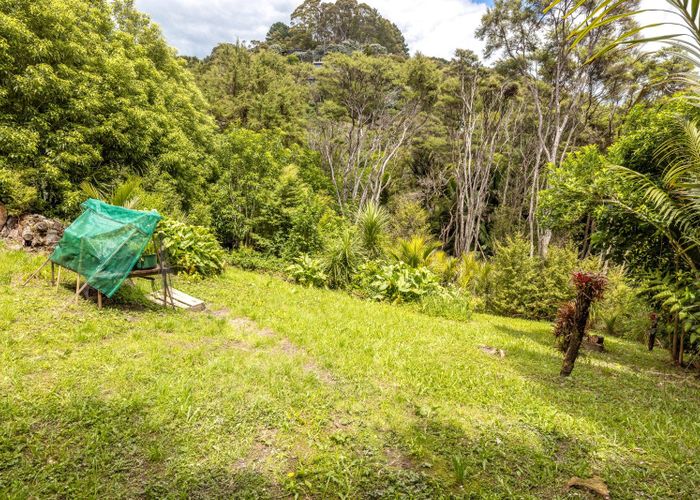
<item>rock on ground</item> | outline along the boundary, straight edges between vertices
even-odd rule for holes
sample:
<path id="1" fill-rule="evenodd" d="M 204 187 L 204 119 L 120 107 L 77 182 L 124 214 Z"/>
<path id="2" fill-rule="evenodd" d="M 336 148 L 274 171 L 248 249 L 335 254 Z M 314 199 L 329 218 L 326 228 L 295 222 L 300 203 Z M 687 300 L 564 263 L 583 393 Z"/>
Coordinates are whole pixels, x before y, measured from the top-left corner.
<path id="1" fill-rule="evenodd" d="M 18 217 L 8 216 L 4 206 L 0 203 L 0 239 L 5 240 L 8 245 L 13 248 L 22 248 L 34 250 L 52 250 L 60 240 L 63 234 L 64 229 L 62 223 L 57 220 L 48 218 L 37 214 L 31 214 L 23 215 Z"/>

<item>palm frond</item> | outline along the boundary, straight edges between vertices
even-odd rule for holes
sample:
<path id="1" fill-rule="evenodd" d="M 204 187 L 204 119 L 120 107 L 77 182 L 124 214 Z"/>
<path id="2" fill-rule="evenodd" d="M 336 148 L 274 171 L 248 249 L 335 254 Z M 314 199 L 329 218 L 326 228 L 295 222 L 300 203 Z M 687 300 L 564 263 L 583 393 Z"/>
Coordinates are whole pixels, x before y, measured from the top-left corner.
<path id="1" fill-rule="evenodd" d="M 127 179 L 116 187 L 112 193 L 109 200 L 112 205 L 135 209 L 139 208 L 141 201 L 140 195 L 141 189 L 141 179 L 133 176 Z"/>
<path id="2" fill-rule="evenodd" d="M 103 192 L 95 185 L 87 181 L 83 181 L 80 185 L 80 188 L 82 192 L 87 198 L 91 198 L 100 200 L 104 200 L 105 196 Z"/>

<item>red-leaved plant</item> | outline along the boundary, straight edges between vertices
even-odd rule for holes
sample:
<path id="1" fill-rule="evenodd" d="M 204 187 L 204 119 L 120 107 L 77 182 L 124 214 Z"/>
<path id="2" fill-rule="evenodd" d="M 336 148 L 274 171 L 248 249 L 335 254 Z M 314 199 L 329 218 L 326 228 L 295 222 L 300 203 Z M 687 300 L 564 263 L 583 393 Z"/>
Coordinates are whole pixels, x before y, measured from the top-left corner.
<path id="1" fill-rule="evenodd" d="M 608 284 L 607 278 L 603 275 L 598 273 L 579 272 L 573 273 L 572 280 L 577 292 L 576 298 L 572 305 L 562 307 L 555 328 L 555 333 L 560 339 L 562 349 L 566 353 L 560 375 L 567 376 L 572 372 L 582 342 L 585 335 L 592 302 L 601 298 Z"/>

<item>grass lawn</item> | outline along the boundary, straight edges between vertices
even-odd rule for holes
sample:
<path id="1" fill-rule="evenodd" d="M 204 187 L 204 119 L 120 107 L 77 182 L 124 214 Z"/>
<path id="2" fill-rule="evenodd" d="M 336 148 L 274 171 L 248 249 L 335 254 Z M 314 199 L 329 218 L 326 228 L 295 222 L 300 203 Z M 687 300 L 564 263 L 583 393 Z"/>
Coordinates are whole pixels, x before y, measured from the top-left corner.
<path id="1" fill-rule="evenodd" d="M 443 321 L 398 307 L 360 301 L 342 293 L 297 287 L 272 277 L 230 269 L 219 279 L 196 283 L 177 283 L 178 288 L 208 301 L 210 313 L 171 312 L 118 301 L 99 311 L 91 301 L 68 302 L 75 277 L 65 277 L 65 287 L 53 290 L 45 278 L 20 288 L 19 283 L 42 259 L 0 249 L 0 497 L 277 497 L 297 494 L 303 497 L 585 497 L 586 493 L 564 490 L 569 477 L 600 475 L 610 487 L 613 498 L 697 498 L 700 481 L 700 382 L 668 367 L 666 352 L 647 353 L 643 346 L 607 337 L 608 352 L 589 354 L 578 363 L 570 380 L 558 377 L 562 357 L 553 349 L 549 324 L 479 315 L 469 322 Z M 481 352 L 480 344 L 505 349 L 504 359 Z"/>

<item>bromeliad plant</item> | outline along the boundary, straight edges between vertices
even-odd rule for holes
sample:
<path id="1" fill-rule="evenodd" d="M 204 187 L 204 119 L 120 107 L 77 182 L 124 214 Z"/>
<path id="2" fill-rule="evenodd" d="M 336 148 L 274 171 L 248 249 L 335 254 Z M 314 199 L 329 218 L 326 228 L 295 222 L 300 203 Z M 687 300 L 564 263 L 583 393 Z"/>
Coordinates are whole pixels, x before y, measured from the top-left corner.
<path id="1" fill-rule="evenodd" d="M 591 304 L 596 300 L 602 297 L 607 285 L 607 279 L 603 274 L 582 272 L 574 272 L 572 280 L 577 292 L 576 298 L 573 304 L 573 308 L 560 309 L 561 316 L 555 327 L 561 331 L 554 333 L 563 338 L 563 347 L 565 347 L 565 355 L 560 376 L 569 376 L 573 370 L 575 362 L 578 356 L 580 347 L 586 332 Z"/>

